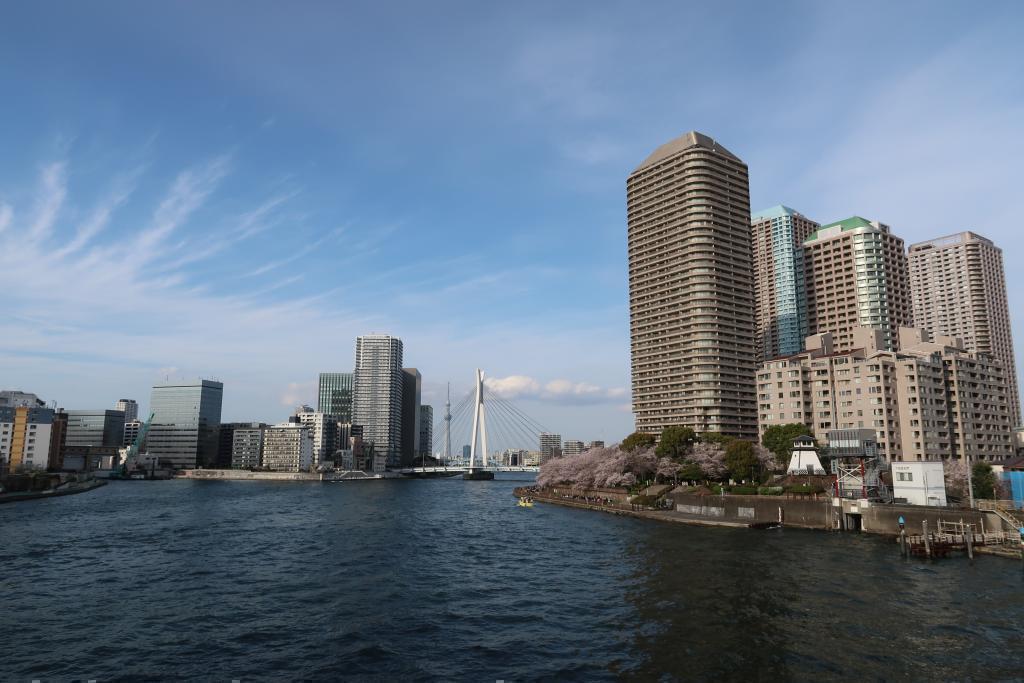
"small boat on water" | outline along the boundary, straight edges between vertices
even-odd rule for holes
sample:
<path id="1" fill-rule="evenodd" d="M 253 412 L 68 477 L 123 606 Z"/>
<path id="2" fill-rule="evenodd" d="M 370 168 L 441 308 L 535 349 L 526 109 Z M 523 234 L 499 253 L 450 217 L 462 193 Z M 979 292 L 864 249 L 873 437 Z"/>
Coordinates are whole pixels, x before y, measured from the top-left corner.
<path id="1" fill-rule="evenodd" d="M 534 503 L 533 503 L 532 499 L 526 498 L 520 498 L 518 502 L 518 507 L 533 507 Z"/>

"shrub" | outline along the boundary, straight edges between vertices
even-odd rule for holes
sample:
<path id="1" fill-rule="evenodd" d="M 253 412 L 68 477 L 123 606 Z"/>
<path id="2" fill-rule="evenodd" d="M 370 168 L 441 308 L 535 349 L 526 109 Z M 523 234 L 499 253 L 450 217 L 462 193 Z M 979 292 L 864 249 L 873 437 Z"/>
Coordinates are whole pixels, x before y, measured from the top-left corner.
<path id="1" fill-rule="evenodd" d="M 824 492 L 824 488 L 819 485 L 803 484 L 801 485 L 793 485 L 785 487 L 785 492 L 795 494 L 818 494 Z"/>
<path id="2" fill-rule="evenodd" d="M 770 495 L 775 496 L 783 494 L 785 488 L 781 486 L 762 486 L 757 489 L 758 495 Z"/>
<path id="3" fill-rule="evenodd" d="M 750 486 L 734 486 L 729 489 L 730 493 L 737 495 L 756 495 L 758 492 L 758 488 Z"/>

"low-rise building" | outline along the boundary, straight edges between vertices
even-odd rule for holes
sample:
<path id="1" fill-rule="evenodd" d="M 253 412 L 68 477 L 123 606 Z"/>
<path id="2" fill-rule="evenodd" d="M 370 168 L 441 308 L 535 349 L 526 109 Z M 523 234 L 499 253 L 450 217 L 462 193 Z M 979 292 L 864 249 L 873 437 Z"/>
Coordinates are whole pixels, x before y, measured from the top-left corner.
<path id="1" fill-rule="evenodd" d="M 264 431 L 263 440 L 262 466 L 270 471 L 289 472 L 309 471 L 313 465 L 313 436 L 309 427 L 298 422 L 287 422 L 269 427 Z"/>
<path id="2" fill-rule="evenodd" d="M 260 423 L 247 423 L 246 426 L 236 425 L 232 431 L 231 469 L 255 469 L 260 467 L 262 463 L 263 437 L 267 425 Z"/>
<path id="3" fill-rule="evenodd" d="M 912 462 L 892 462 L 893 497 L 896 502 L 927 506 L 943 506 L 947 505 L 943 465 L 942 461 L 916 461 Z"/>
<path id="4" fill-rule="evenodd" d="M 48 408 L 22 404 L 15 407 L 0 407 L 0 474 L 22 470 L 46 470 L 49 465 L 52 426 L 54 411 Z"/>
<path id="5" fill-rule="evenodd" d="M 562 447 L 562 453 L 567 456 L 580 454 L 585 450 L 584 443 L 578 440 L 566 440 Z"/>
<path id="6" fill-rule="evenodd" d="M 823 443 L 829 431 L 837 429 L 874 429 L 880 453 L 889 461 L 922 461 L 939 459 L 996 460 L 1011 456 L 1013 449 L 1007 387 L 1001 362 L 989 355 L 965 352 L 958 339 L 931 336 L 920 330 L 903 327 L 899 332 L 900 352 L 887 350 L 888 341 L 878 329 L 860 327 L 852 330 L 853 349 L 836 353 L 830 333 L 808 336 L 804 353 L 765 362 L 758 373 L 759 429 L 762 434 L 769 426 L 796 423 L 806 424 Z"/>
<path id="7" fill-rule="evenodd" d="M 334 464 L 334 454 L 337 449 L 339 420 L 337 416 L 315 411 L 310 406 L 303 406 L 296 409 L 295 416 L 299 422 L 309 428 L 313 441 L 313 468 L 322 464 Z"/>

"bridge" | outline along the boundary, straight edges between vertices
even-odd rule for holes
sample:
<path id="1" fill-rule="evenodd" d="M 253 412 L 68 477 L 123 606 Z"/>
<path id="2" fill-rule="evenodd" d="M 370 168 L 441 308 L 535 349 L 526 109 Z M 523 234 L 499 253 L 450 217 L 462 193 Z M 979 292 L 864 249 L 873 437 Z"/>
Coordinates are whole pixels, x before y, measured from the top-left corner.
<path id="1" fill-rule="evenodd" d="M 453 476 L 471 471 L 471 468 L 463 466 L 426 466 L 422 467 L 414 467 L 389 470 L 405 475 L 415 475 L 419 474 L 428 475 L 432 474 L 437 475 L 443 475 L 447 474 Z M 478 467 L 472 468 L 475 471 L 485 471 L 493 473 L 500 472 L 530 472 L 535 473 L 539 471 L 539 466 L 488 466 L 486 467 Z"/>
<path id="2" fill-rule="evenodd" d="M 493 479 L 495 472 L 538 472 L 536 461 L 526 464 L 526 453 L 538 449 L 540 433 L 549 431 L 511 402 L 499 396 L 490 396 L 486 389 L 483 370 L 476 369 L 474 387 L 452 411 L 449 385 L 444 414 L 434 427 L 433 434 L 443 434 L 443 449 L 434 455 L 435 464 L 422 462 L 420 467 L 410 467 L 393 470 L 405 475 L 440 476 L 462 474 L 465 479 Z M 453 458 L 451 447 L 453 436 L 458 438 L 467 437 L 465 442 L 469 449 L 468 458 L 462 453 Z M 493 451 L 489 450 L 489 436 L 492 444 L 501 448 Z M 491 422 L 490 433 L 487 426 L 489 418 Z"/>

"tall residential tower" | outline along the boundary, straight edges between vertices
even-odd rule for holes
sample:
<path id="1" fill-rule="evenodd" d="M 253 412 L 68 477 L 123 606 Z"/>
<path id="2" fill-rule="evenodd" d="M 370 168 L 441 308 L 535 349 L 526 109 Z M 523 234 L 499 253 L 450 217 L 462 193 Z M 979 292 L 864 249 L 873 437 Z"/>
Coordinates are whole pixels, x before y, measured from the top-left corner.
<path id="1" fill-rule="evenodd" d="M 779 205 L 753 214 L 751 221 L 756 311 L 756 350 L 759 361 L 798 353 L 803 350 L 804 339 L 808 336 L 807 305 L 803 251 L 803 243 L 812 232 L 818 228 L 818 224 L 787 206 Z"/>
<path id="2" fill-rule="evenodd" d="M 387 466 L 398 466 L 400 462 L 402 427 L 403 359 L 403 344 L 399 338 L 388 335 L 375 334 L 357 337 L 353 391 L 353 424 L 362 426 L 362 439 L 365 444 L 373 443 L 374 453 L 384 455 Z"/>
<path id="3" fill-rule="evenodd" d="M 627 196 L 633 413 L 637 430 L 657 434 L 668 425 L 688 426 L 699 432 L 720 432 L 734 437 L 757 438 L 755 382 L 754 299 L 748 174 L 746 164 L 711 138 L 693 131 L 657 148 L 627 179 Z"/>
<path id="4" fill-rule="evenodd" d="M 991 241 L 973 232 L 961 233 L 911 245 L 909 251 L 910 280 L 914 325 L 935 334 L 961 338 L 967 351 L 992 355 L 1002 363 L 1007 384 L 1010 415 L 1014 426 L 1021 425 L 1020 403 L 1002 253 Z"/>
<path id="5" fill-rule="evenodd" d="M 910 292 L 906 257 L 903 240 L 891 233 L 888 225 L 856 216 L 823 226 L 810 235 L 804 243 L 805 274 L 808 302 L 808 328 L 811 335 L 831 333 L 837 353 L 850 351 L 854 345 L 854 330 L 859 327 L 879 329 L 883 332 L 884 348 L 893 351 L 898 350 L 898 330 L 911 324 Z"/>

